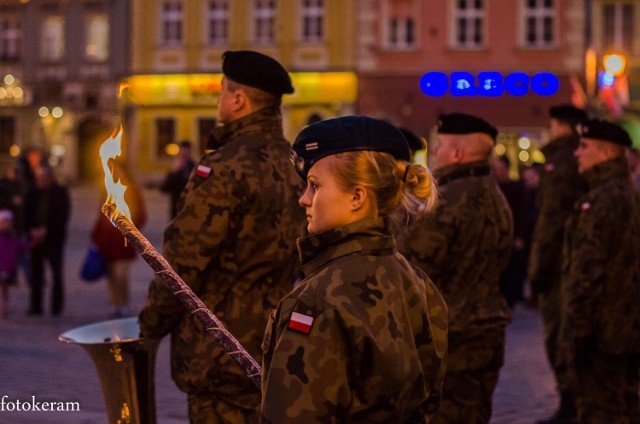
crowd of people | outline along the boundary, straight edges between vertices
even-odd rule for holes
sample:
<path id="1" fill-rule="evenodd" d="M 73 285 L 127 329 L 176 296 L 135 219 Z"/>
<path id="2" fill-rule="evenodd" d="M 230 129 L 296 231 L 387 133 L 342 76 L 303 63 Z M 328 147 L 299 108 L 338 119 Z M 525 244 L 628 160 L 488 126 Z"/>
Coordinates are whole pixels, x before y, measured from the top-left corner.
<path id="1" fill-rule="evenodd" d="M 0 214 L 2 218 L 2 262 L 0 266 L 0 282 L 2 289 L 0 304 L 0 318 L 6 318 L 9 295 L 9 287 L 16 284 L 19 268 L 23 271 L 30 288 L 29 315 L 42 315 L 44 311 L 44 292 L 46 285 L 45 278 L 49 267 L 51 278 L 50 312 L 53 316 L 62 314 L 64 307 L 64 252 L 71 205 L 68 189 L 57 182 L 53 169 L 48 165 L 46 158 L 40 150 L 31 148 L 27 150 L 6 172 L 0 181 Z"/>
<path id="2" fill-rule="evenodd" d="M 219 126 L 211 134 L 207 152 L 195 163 L 186 140 L 161 188 L 172 195 L 170 221 L 164 233 L 162 254 L 191 289 L 262 366 L 262 388 L 256 388 L 244 372 L 157 277 L 150 283 L 146 302 L 139 315 L 140 333 L 147 338 L 171 337 L 172 379 L 186 395 L 190 423 L 488 423 L 492 413 L 492 398 L 504 360 L 505 332 L 516 303 L 528 300 L 539 309 L 544 326 L 545 348 L 560 396 L 557 412 L 540 424 L 639 424 L 640 418 L 640 192 L 638 188 L 638 155 L 626 130 L 614 122 L 593 118 L 570 104 L 549 109 L 549 142 L 542 148 L 545 164 L 520 169 L 517 182 L 510 178 L 511 162 L 493 155 L 498 129 L 484 118 L 459 112 L 442 114 L 435 124 L 437 135 L 428 147 L 432 160 L 429 167 L 413 163 L 413 150 L 426 147 L 423 139 L 386 121 L 363 116 L 348 116 L 318 121 L 305 127 L 290 144 L 283 136 L 281 98 L 295 91 L 287 71 L 274 58 L 252 51 L 228 51 L 222 57 L 222 87 L 218 102 Z M 31 313 L 42 313 L 41 266 L 45 259 L 54 266 L 60 262 L 65 226 L 49 227 L 50 221 L 63 222 L 68 216 L 68 194 L 53 182 L 46 167 L 39 167 L 27 196 L 17 239 L 0 238 L 3 245 L 13 244 L 16 253 L 31 250 Z M 108 258 L 108 270 L 116 316 L 126 314 L 127 256 Z M 101 233 L 107 219 L 98 219 L 91 238 L 98 245 L 109 245 L 109 236 Z M 143 226 L 147 214 L 140 194 L 134 204 L 134 221 Z M 64 300 L 54 281 L 52 313 L 61 313 Z M 6 213 L 0 212 L 0 236 L 5 232 Z M 126 167 L 114 172 L 127 179 Z M 0 283 L 6 284 L 4 269 L 0 269 Z M 47 208 L 55 208 L 60 213 L 46 215 Z"/>

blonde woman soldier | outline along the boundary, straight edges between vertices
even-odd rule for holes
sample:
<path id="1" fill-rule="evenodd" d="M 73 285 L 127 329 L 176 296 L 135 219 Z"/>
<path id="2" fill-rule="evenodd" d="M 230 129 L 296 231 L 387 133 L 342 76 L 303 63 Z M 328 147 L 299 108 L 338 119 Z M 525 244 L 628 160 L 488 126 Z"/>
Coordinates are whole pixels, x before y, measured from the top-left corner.
<path id="1" fill-rule="evenodd" d="M 425 274 L 412 266 L 396 249 L 394 234 L 410 216 L 422 214 L 434 207 L 437 195 L 434 181 L 426 167 L 409 164 L 409 150 L 406 140 L 397 128 L 383 121 L 361 116 L 348 116 L 322 121 L 305 128 L 292 145 L 291 158 L 308 187 L 298 202 L 306 210 L 308 235 L 297 241 L 304 276 L 293 290 L 283 298 L 271 317 L 264 339 L 262 422 L 274 424 L 299 423 L 425 423 L 437 410 L 444 376 L 447 341 L 447 310 L 443 299 Z"/>

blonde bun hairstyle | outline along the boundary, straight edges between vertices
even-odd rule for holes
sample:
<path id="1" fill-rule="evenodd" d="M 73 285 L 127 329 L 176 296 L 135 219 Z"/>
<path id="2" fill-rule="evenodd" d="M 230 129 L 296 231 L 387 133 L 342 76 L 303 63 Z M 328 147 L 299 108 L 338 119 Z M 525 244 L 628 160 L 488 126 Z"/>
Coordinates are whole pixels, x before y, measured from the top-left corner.
<path id="1" fill-rule="evenodd" d="M 422 165 L 412 164 L 402 160 L 398 160 L 388 153 L 373 151 L 353 151 L 335 154 L 335 176 L 344 189 L 350 189 L 359 185 L 364 186 L 373 197 L 375 202 L 377 215 L 385 217 L 389 220 L 394 232 L 400 231 L 412 220 L 427 214 L 435 208 L 438 198 L 436 182 L 429 170 Z"/>

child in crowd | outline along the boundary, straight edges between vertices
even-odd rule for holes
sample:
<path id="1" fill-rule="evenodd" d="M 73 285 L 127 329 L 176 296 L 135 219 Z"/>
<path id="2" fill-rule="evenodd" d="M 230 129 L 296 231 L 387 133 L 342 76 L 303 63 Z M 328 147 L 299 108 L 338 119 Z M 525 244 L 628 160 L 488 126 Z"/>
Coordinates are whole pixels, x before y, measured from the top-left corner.
<path id="1" fill-rule="evenodd" d="M 17 269 L 20 251 L 27 250 L 32 247 L 33 242 L 26 243 L 22 241 L 14 229 L 13 222 L 13 213 L 7 209 L 0 209 L 0 319 L 7 318 L 8 302 L 8 294 L 9 286 L 15 285 L 17 281 Z"/>

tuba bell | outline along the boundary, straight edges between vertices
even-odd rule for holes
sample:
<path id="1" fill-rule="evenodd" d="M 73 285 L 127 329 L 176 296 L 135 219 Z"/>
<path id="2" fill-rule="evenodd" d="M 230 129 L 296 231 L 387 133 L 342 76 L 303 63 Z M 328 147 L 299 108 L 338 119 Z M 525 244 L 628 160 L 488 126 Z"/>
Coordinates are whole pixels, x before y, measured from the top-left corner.
<path id="1" fill-rule="evenodd" d="M 137 318 L 129 318 L 105 321 L 80 327 L 67 331 L 59 336 L 60 341 L 82 346 L 92 359 L 99 375 L 109 422 L 113 424 L 156 424 L 155 391 L 155 358 L 160 343 L 160 339 L 140 339 Z"/>

